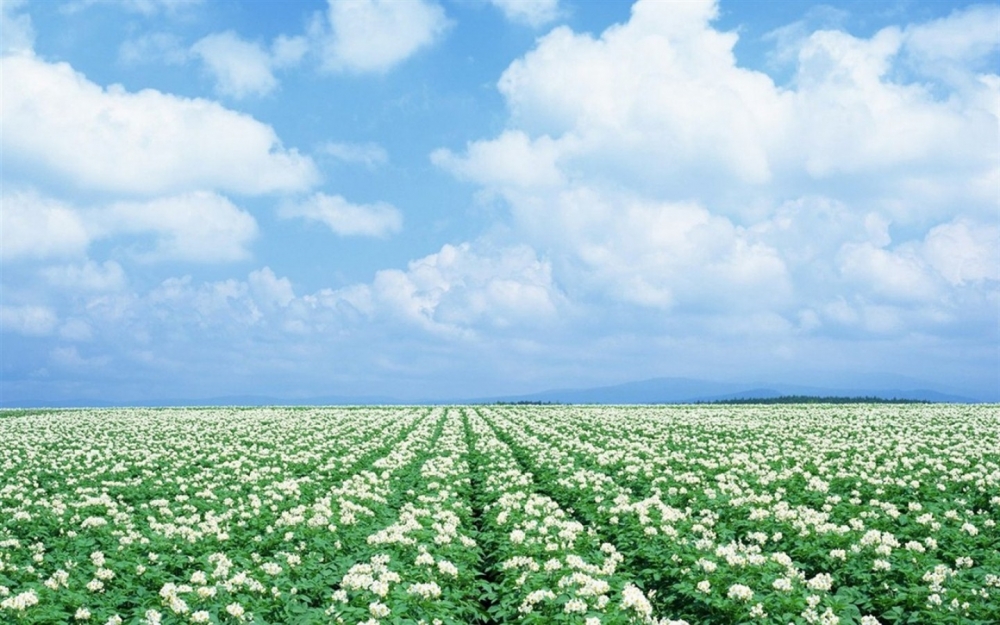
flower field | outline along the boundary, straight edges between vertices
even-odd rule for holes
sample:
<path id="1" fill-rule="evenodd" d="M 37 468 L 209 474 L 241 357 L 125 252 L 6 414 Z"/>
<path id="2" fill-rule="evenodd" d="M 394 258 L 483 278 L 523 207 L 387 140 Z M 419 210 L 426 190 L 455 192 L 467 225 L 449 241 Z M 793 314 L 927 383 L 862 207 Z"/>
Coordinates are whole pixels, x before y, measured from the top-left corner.
<path id="1" fill-rule="evenodd" d="M 738 407 L 706 406 L 537 406 L 135 409 L 0 413 L 0 623 L 270 623 L 429 624 L 494 623 L 664 624 L 673 623 L 999 623 L 1000 604 L 1000 407 L 981 405 L 807 405 Z"/>

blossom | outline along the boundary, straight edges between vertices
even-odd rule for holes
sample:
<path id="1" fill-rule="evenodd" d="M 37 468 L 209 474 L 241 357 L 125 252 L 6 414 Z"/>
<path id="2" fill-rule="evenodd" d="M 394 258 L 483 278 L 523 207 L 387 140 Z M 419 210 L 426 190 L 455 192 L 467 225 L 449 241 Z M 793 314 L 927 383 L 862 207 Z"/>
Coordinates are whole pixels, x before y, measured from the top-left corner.
<path id="1" fill-rule="evenodd" d="M 741 584 L 734 584 L 729 587 L 727 594 L 728 598 L 737 599 L 746 602 L 750 601 L 754 595 L 753 590 L 746 586 Z"/>
<path id="2" fill-rule="evenodd" d="M 641 590 L 632 584 L 627 584 L 622 591 L 622 607 L 627 610 L 632 609 L 642 616 L 647 617 L 651 615 L 652 611 L 652 607 L 648 600 Z"/>
<path id="3" fill-rule="evenodd" d="M 378 618 L 382 618 L 389 615 L 391 611 L 389 607 L 382 603 L 377 601 L 369 603 L 369 612 L 373 617 Z"/>
<path id="4" fill-rule="evenodd" d="M 807 586 L 812 590 L 827 591 L 831 589 L 833 580 L 831 575 L 824 573 L 818 574 L 807 582 Z"/>
<path id="5" fill-rule="evenodd" d="M 439 597 L 441 594 L 441 587 L 434 581 L 427 583 L 415 583 L 410 585 L 407 589 L 407 593 L 418 595 L 425 599 L 429 599 Z"/>
<path id="6" fill-rule="evenodd" d="M 587 602 L 581 599 L 574 598 L 566 602 L 563 609 L 564 613 L 585 613 L 588 608 Z"/>

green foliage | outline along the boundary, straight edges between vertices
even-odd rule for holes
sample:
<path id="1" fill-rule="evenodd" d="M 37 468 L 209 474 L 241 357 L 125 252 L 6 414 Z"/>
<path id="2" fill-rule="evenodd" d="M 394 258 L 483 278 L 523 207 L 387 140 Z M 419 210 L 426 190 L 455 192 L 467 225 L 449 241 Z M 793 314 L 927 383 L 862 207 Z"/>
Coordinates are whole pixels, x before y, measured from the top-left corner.
<path id="1" fill-rule="evenodd" d="M 23 623 L 277 623 L 588 623 L 621 624 L 753 622 L 768 623 L 996 623 L 1000 617 L 1000 413 L 996 406 L 854 404 L 660 407 L 536 406 L 91 410 L 24 413 L 0 420 L 0 622 Z"/>

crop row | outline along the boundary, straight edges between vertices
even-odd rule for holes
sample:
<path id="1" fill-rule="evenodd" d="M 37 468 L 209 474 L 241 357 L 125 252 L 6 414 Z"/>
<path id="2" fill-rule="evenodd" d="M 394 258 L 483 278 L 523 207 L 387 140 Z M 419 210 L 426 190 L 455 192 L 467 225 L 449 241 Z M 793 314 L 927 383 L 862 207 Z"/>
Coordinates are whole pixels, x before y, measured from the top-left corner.
<path id="1" fill-rule="evenodd" d="M 407 623 L 418 624 L 501 623 L 660 624 L 752 621 L 782 623 L 1000 622 L 1000 413 L 995 406 L 820 406 L 741 408 L 708 406 L 654 407 L 538 406 L 96 410 L 27 414 L 0 418 L 0 621 L 24 623 Z"/>
<path id="2" fill-rule="evenodd" d="M 577 408 L 536 409 L 533 413 L 508 409 L 491 410 L 490 419 L 555 498 L 574 509 L 601 531 L 616 537 L 644 587 L 655 590 L 659 609 L 695 621 L 738 620 L 771 616 L 777 622 L 879 619 L 885 621 L 992 622 L 998 619 L 996 573 L 1000 564 L 997 524 L 1000 504 L 997 410 L 973 408 L 963 419 L 944 408 L 931 412 L 910 409 L 895 413 L 858 407 L 839 418 L 834 407 L 791 410 L 745 410 L 734 423 L 730 408 L 693 407 L 673 411 L 665 424 L 662 409 L 645 418 L 641 409 Z"/>

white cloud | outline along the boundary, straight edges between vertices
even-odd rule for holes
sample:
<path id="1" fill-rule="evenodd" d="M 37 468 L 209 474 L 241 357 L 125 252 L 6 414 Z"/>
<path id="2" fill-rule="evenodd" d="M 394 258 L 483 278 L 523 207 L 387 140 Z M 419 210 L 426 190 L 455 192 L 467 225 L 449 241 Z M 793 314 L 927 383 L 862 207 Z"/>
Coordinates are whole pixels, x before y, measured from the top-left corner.
<path id="1" fill-rule="evenodd" d="M 304 36 L 293 36 L 279 35 L 274 41 L 271 47 L 270 58 L 271 65 L 276 68 L 285 68 L 294 66 L 301 62 L 303 58 L 309 50 L 309 40 Z"/>
<path id="2" fill-rule="evenodd" d="M 3 197 L 3 210 L 0 214 L 1 257 L 5 260 L 60 258 L 82 256 L 94 240 L 111 240 L 133 258 L 144 261 L 179 260 L 193 262 L 226 262 L 249 258 L 249 247 L 259 232 L 253 217 L 219 194 L 203 191 L 158 198 L 146 201 L 122 201 L 91 208 L 74 207 L 31 191 L 12 193 Z M 49 281 L 61 287 L 100 290 L 117 288 L 124 283 L 124 273 L 119 265 L 111 260 L 99 266 L 89 259 L 83 264 L 48 268 L 42 271 Z M 151 247 L 145 248 L 138 242 L 151 236 Z"/>
<path id="3" fill-rule="evenodd" d="M 93 329 L 91 325 L 82 319 L 69 319 L 60 326 L 58 332 L 60 338 L 71 341 L 89 341 L 93 339 Z"/>
<path id="4" fill-rule="evenodd" d="M 529 196 L 513 195 L 515 215 L 523 231 L 546 250 L 552 250 L 558 274 L 594 297 L 609 295 L 621 301 L 664 309 L 674 307 L 737 311 L 778 307 L 789 298 L 791 287 L 785 264 L 776 249 L 754 234 L 736 226 L 727 217 L 715 215 L 697 203 L 656 201 L 624 193 L 577 185 L 550 194 L 534 192 Z"/>
<path id="5" fill-rule="evenodd" d="M 985 281 L 1000 282 L 1000 227 L 996 224 L 983 224 L 964 218 L 959 218 L 948 223 L 937 226 L 930 230 L 923 243 L 923 255 L 931 266 L 951 284 L 956 286 Z"/>
<path id="6" fill-rule="evenodd" d="M 320 151 L 339 160 L 349 163 L 359 163 L 371 168 L 388 163 L 388 155 L 385 149 L 376 143 L 359 143 L 327 142 L 321 146 Z"/>
<path id="7" fill-rule="evenodd" d="M 870 244 L 853 245 L 849 243 L 842 251 L 841 270 L 848 279 L 858 282 L 872 296 L 880 300 L 925 302 L 936 299 L 940 294 L 936 284 L 930 277 L 920 257 L 913 248 L 908 246 L 897 250 L 889 250 L 878 248 Z"/>
<path id="8" fill-rule="evenodd" d="M 83 220 L 73 208 L 59 201 L 41 196 L 33 191 L 14 191 L 0 196 L 3 206 L 0 216 L 0 258 L 6 261 L 23 258 L 40 258 L 78 256 L 84 253 L 91 239 Z"/>
<path id="9" fill-rule="evenodd" d="M 17 11 L 27 3 L 23 0 L 4 0 L 0 5 L 0 54 L 23 54 L 32 52 L 34 41 L 34 30 L 30 16 L 26 14 L 18 14 Z"/>
<path id="10" fill-rule="evenodd" d="M 286 203 L 279 210 L 280 217 L 289 218 L 299 217 L 312 221 L 318 221 L 326 225 L 335 233 L 342 236 L 361 236 L 384 237 L 400 231 L 402 227 L 402 216 L 398 209 L 389 204 L 381 202 L 373 204 L 352 204 L 339 195 L 332 196 L 322 193 L 317 193 L 304 201 L 297 203 Z"/>
<path id="11" fill-rule="evenodd" d="M 127 65 L 137 65 L 155 61 L 175 65 L 186 63 L 190 57 L 188 49 L 184 47 L 179 37 L 171 33 L 160 32 L 146 34 L 124 41 L 119 48 L 118 57 L 121 62 Z"/>
<path id="12" fill-rule="evenodd" d="M 112 360 L 107 356 L 83 357 L 75 345 L 67 347 L 57 347 L 52 349 L 49 354 L 50 361 L 53 365 L 62 368 L 88 370 L 88 371 L 96 367 L 103 367 L 109 364 Z"/>
<path id="13" fill-rule="evenodd" d="M 996 288 L 986 268 L 999 244 L 984 234 L 973 240 L 963 217 L 992 233 L 997 224 L 1000 78 L 969 65 L 955 64 L 965 75 L 944 93 L 900 78 L 899 64 L 917 62 L 906 46 L 929 46 L 948 58 L 971 58 L 995 47 L 985 25 L 977 22 L 975 52 L 969 52 L 940 33 L 956 31 L 973 18 L 961 12 L 933 25 L 934 38 L 918 28 L 887 28 L 866 39 L 835 30 L 821 30 L 795 37 L 796 80 L 781 89 L 765 74 L 738 66 L 733 50 L 738 36 L 711 27 L 719 7 L 712 0 L 678 3 L 639 0 L 626 24 L 613 26 L 597 37 L 558 27 L 538 40 L 535 48 L 510 65 L 497 83 L 511 113 L 508 127 L 496 137 L 471 142 L 462 155 L 439 149 L 430 158 L 440 167 L 507 201 L 514 231 L 551 259 L 556 277 L 577 295 L 670 309 L 674 315 L 703 310 L 735 324 L 741 319 L 807 319 L 810 332 L 831 317 L 821 312 L 831 300 L 869 303 L 852 313 L 868 328 L 935 328 L 978 314 Z M 967 257 L 947 254 L 960 240 L 970 250 Z M 965 297 L 951 297 L 955 288 L 972 289 Z M 980 22 L 995 11 L 972 11 Z"/>
<path id="14" fill-rule="evenodd" d="M 148 261 L 178 260 L 200 262 L 225 262 L 246 259 L 250 254 L 248 247 L 259 233 L 254 217 L 240 209 L 225 197 L 210 192 L 195 192 L 182 195 L 158 198 L 144 202 L 119 202 L 94 212 L 91 217 L 96 232 L 105 236 L 127 234 L 155 234 L 155 240 L 152 249 L 133 249 L 132 254 L 138 259 Z"/>
<path id="15" fill-rule="evenodd" d="M 217 92 L 221 95 L 233 97 L 239 99 L 251 95 L 259 96 L 268 94 L 278 87 L 278 82 L 272 72 L 272 60 L 269 54 L 258 44 L 245 41 L 231 31 L 207 35 L 192 46 L 192 53 L 201 59 L 207 71 L 215 80 Z"/>
<path id="16" fill-rule="evenodd" d="M 460 157 L 444 149 L 435 150 L 431 155 L 432 162 L 461 178 L 471 180 L 493 187 L 516 188 L 557 186 L 565 181 L 557 163 L 562 147 L 547 136 L 543 136 L 534 141 L 522 131 L 506 131 L 493 141 L 469 143 L 466 156 Z"/>
<path id="17" fill-rule="evenodd" d="M 296 298 L 289 278 L 278 278 L 268 266 L 264 268 L 250 273 L 249 282 L 250 290 L 256 301 L 268 307 L 275 306 L 285 307 Z"/>
<path id="18" fill-rule="evenodd" d="M 414 325 L 436 335 L 458 338 L 471 338 L 482 328 L 502 329 L 514 326 L 534 326 L 547 324 L 553 320 L 564 297 L 553 282 L 551 264 L 536 257 L 535 251 L 526 246 L 496 248 L 480 242 L 477 247 L 469 243 L 443 246 L 440 251 L 409 263 L 406 270 L 390 269 L 379 271 L 371 284 L 362 284 L 335 291 L 321 292 L 307 299 L 315 305 L 336 308 L 344 302 L 372 319 L 393 319 Z"/>
<path id="19" fill-rule="evenodd" d="M 129 93 L 118 85 L 102 89 L 64 63 L 51 64 L 29 56 L 2 58 L 4 78 L 0 110 L 5 123 L 2 141 L 5 156 L 62 177 L 83 188 L 142 194 L 160 194 L 212 189 L 244 194 L 306 189 L 317 181 L 318 174 L 310 158 L 282 147 L 272 127 L 206 100 L 181 98 L 152 90 Z"/>
<path id="20" fill-rule="evenodd" d="M 78 290 L 100 292 L 121 290 L 126 284 L 125 272 L 119 263 L 110 260 L 99 264 L 90 259 L 82 264 L 63 265 L 44 268 L 41 272 L 42 276 L 53 286 L 66 290 Z"/>
<path id="21" fill-rule="evenodd" d="M 559 14 L 559 0 L 488 0 L 491 4 L 500 9 L 508 20 L 529 25 L 536 28 L 544 25 L 556 19 Z"/>
<path id="22" fill-rule="evenodd" d="M 159 321 L 180 330 L 190 325 L 200 329 L 225 327 L 231 332 L 238 332 L 261 323 L 263 315 L 252 298 L 247 283 L 233 279 L 194 285 L 190 276 L 165 280 L 137 305 L 150 307 L 162 317 Z"/>
<path id="23" fill-rule="evenodd" d="M 923 24 L 913 25 L 904 31 L 905 43 L 907 52 L 915 56 L 920 63 L 933 63 L 933 69 L 939 69 L 938 63 L 942 61 L 967 64 L 971 63 L 975 64 L 1000 48 L 1000 7 L 993 4 L 983 4 L 970 6 L 956 10 L 949 16 Z"/>
<path id="24" fill-rule="evenodd" d="M 322 50 L 324 67 L 332 71 L 344 71 L 358 73 L 387 71 L 421 49 L 431 45 L 444 34 L 450 23 L 439 5 L 423 0 L 329 0 L 328 16 L 330 32 L 324 35 Z"/>
<path id="25" fill-rule="evenodd" d="M 30 336 L 45 336 L 51 334 L 58 324 L 58 317 L 53 310 L 45 306 L 32 305 L 18 306 L 0 305 L 0 329 Z"/>

